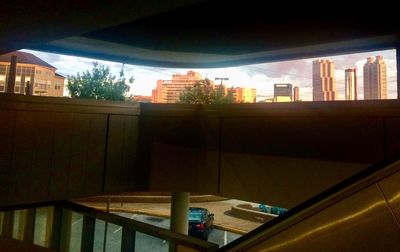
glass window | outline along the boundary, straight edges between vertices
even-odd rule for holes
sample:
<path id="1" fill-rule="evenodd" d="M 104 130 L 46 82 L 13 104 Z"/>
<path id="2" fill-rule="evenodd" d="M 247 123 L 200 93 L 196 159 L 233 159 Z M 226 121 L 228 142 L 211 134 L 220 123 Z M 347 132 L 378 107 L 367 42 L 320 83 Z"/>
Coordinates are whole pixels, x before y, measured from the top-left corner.
<path id="1" fill-rule="evenodd" d="M 137 232 L 136 231 L 135 246 L 135 251 L 151 251 L 168 252 L 169 250 L 169 242 L 143 233 Z"/>
<path id="2" fill-rule="evenodd" d="M 104 250 L 104 245 L 105 231 L 105 227 L 106 223 L 104 221 L 96 219 L 95 226 L 94 242 L 93 247 L 93 252 L 103 252 Z"/>
<path id="3" fill-rule="evenodd" d="M 0 65 L 0 75 L 5 75 L 6 73 L 6 66 L 2 65 Z"/>
<path id="4" fill-rule="evenodd" d="M 26 209 L 22 210 L 16 210 L 14 211 L 13 222 L 13 230 L 12 237 L 13 239 L 22 240 L 24 239 L 24 235 L 27 221 L 28 210 Z"/>
<path id="5" fill-rule="evenodd" d="M 63 222 L 62 220 L 63 234 L 64 234 L 61 238 L 61 243 L 62 251 L 67 251 L 71 252 L 80 251 L 81 247 L 82 226 L 83 224 L 83 215 L 72 211 L 67 210 L 63 210 Z"/>
<path id="6" fill-rule="evenodd" d="M 4 216 L 4 212 L 0 212 L 0 235 L 2 235 L 3 230 Z"/>
<path id="7" fill-rule="evenodd" d="M 122 229 L 122 227 L 111 223 L 108 223 L 107 232 L 106 243 L 106 247 L 105 251 L 120 251 L 121 249 Z M 140 250 L 136 250 L 136 251 L 140 251 Z M 142 250 L 142 251 L 146 251 L 144 250 Z"/>
<path id="8" fill-rule="evenodd" d="M 54 208 L 52 207 L 43 207 L 41 208 L 37 208 L 35 212 L 35 216 L 34 237 L 34 244 L 37 245 L 44 247 L 50 247 L 52 230 L 53 218 Z"/>
<path id="9" fill-rule="evenodd" d="M 201 213 L 203 212 L 190 212 L 189 215 L 189 221 L 196 221 L 201 222 L 203 214 Z"/>

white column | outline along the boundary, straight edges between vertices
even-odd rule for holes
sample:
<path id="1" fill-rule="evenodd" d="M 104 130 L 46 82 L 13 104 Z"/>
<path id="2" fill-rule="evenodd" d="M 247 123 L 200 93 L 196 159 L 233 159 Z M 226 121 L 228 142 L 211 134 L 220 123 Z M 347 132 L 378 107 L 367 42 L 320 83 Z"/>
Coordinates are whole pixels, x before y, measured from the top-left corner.
<path id="1" fill-rule="evenodd" d="M 171 211 L 170 230 L 175 232 L 178 233 L 186 235 L 188 234 L 188 218 L 189 204 L 190 198 L 189 200 L 190 193 L 188 192 L 174 192 L 173 194 L 172 192 L 171 203 Z"/>

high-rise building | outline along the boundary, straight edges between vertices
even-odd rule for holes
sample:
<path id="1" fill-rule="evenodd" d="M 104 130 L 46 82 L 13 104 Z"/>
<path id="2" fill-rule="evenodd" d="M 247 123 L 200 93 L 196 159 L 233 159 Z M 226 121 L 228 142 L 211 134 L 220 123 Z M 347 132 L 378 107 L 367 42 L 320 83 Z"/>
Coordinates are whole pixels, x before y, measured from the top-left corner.
<path id="1" fill-rule="evenodd" d="M 298 102 L 296 101 L 300 101 L 300 97 L 299 88 L 300 87 L 296 86 L 293 88 L 293 101 Z"/>
<path id="2" fill-rule="evenodd" d="M 345 100 L 357 100 L 357 83 L 356 68 L 347 68 L 349 69 L 345 69 Z"/>
<path id="3" fill-rule="evenodd" d="M 292 96 L 293 90 L 293 85 L 291 84 L 285 84 L 282 83 L 278 84 L 274 84 L 274 101 L 277 102 L 289 102 L 293 101 L 293 94 Z"/>
<path id="4" fill-rule="evenodd" d="M 364 65 L 363 69 L 364 91 L 364 100 L 377 99 L 387 99 L 387 68 L 382 56 L 376 56 L 375 62 L 373 57 L 367 57 L 367 61 Z"/>
<path id="5" fill-rule="evenodd" d="M 256 89 L 254 88 L 245 88 L 239 87 L 235 89 L 240 89 L 241 91 L 241 96 L 238 96 L 238 98 L 237 102 L 250 103 L 255 103 L 256 101 Z"/>
<path id="6" fill-rule="evenodd" d="M 172 74 L 172 80 L 158 80 L 156 89 L 152 89 L 152 103 L 175 103 L 179 101 L 180 94 L 188 88 L 193 87 L 196 82 L 197 81 L 202 79 L 202 77 L 199 73 L 192 71 L 187 71 L 187 75 L 177 74 Z M 214 82 L 210 80 L 212 83 Z"/>
<path id="7" fill-rule="evenodd" d="M 336 99 L 336 84 L 334 74 L 334 62 L 327 60 L 314 60 L 313 63 L 313 101 L 331 101 Z"/>
<path id="8" fill-rule="evenodd" d="M 179 101 L 180 94 L 188 88 L 193 87 L 197 80 L 202 80 L 202 76 L 198 73 L 193 71 L 188 71 L 186 75 L 176 74 L 172 75 L 172 80 L 158 80 L 156 88 L 152 90 L 152 103 L 175 103 Z M 252 103 L 256 102 L 256 88 L 249 88 L 237 87 L 227 88 L 224 86 L 217 85 L 214 85 L 214 81 L 210 80 L 211 84 L 215 90 L 223 90 L 225 96 L 230 92 L 232 93 L 235 103 Z"/>
<path id="9" fill-rule="evenodd" d="M 232 93 L 233 99 L 235 103 L 255 103 L 256 101 L 256 90 L 255 88 L 241 87 L 232 87 L 230 88 L 225 88 L 225 95 L 227 95 L 230 93 Z"/>
<path id="10" fill-rule="evenodd" d="M 20 51 L 16 51 L 6 54 L 0 55 L 0 92 L 5 92 L 9 76 L 10 62 L 11 58 L 13 55 L 17 56 L 16 76 L 14 93 L 21 94 L 25 94 L 27 82 L 31 84 L 30 93 L 31 95 L 44 96 L 50 96 L 63 97 L 64 83 L 65 77 L 55 72 L 56 68 L 32 54 Z"/>

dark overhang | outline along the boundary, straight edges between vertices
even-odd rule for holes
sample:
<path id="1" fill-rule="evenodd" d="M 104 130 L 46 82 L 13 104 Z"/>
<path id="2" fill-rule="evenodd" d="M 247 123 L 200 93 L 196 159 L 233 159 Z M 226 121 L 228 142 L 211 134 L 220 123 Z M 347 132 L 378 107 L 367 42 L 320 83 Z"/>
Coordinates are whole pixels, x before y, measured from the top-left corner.
<path id="1" fill-rule="evenodd" d="M 399 44 L 399 30 L 396 24 L 397 11 L 388 5 L 372 6 L 355 2 L 334 2 L 327 4 L 299 1 L 292 3 L 285 1 L 270 3 L 252 0 L 245 1 L 209 0 L 143 1 L 94 1 L 87 0 L 78 2 L 72 1 L 61 1 L 56 8 L 48 4 L 43 3 L 42 9 L 49 8 L 50 12 L 40 12 L 37 6 L 30 11 L 26 10 L 25 16 L 20 16 L 15 7 L 8 13 L 13 17 L 5 22 L 9 23 L 0 32 L 1 51 L 6 52 L 12 50 L 26 48 L 58 53 L 143 65 L 174 67 L 216 67 L 276 61 L 328 55 L 394 48 Z M 8 37 L 15 37 L 13 43 L 9 43 Z"/>

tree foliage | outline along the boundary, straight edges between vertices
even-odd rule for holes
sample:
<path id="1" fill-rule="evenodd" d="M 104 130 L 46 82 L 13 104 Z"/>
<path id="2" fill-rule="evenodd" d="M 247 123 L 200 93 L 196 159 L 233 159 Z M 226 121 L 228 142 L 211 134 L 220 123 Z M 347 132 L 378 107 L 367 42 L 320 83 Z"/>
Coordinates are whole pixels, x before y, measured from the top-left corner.
<path id="1" fill-rule="evenodd" d="M 225 86 L 219 85 L 216 89 L 208 78 L 203 80 L 196 81 L 193 87 L 188 88 L 183 92 L 180 95 L 179 99 L 179 103 L 198 104 L 226 104 L 234 102 L 233 92 L 229 91 L 225 95 Z"/>
<path id="2" fill-rule="evenodd" d="M 108 100 L 121 101 L 125 99 L 125 94 L 129 91 L 130 87 L 126 84 L 126 80 L 124 76 L 123 68 L 122 68 L 118 79 L 110 73 L 110 68 L 102 65 L 100 65 L 96 62 L 94 62 L 91 72 L 87 71 L 80 74 L 78 72 L 76 76 L 68 76 L 68 82 L 67 87 L 72 98 L 81 98 L 103 100 Z M 129 84 L 133 83 L 134 79 L 132 76 L 129 80 Z"/>

